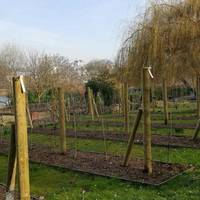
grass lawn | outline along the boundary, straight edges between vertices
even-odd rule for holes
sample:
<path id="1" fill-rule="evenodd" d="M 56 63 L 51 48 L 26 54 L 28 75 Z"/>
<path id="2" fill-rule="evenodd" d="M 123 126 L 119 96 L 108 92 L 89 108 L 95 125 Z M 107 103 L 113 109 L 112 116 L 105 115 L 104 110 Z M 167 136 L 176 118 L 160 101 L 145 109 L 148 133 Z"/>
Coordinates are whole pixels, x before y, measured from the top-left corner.
<path id="1" fill-rule="evenodd" d="M 159 160 L 179 163 L 192 164 L 196 167 L 195 171 L 189 172 L 162 186 L 157 188 L 143 185 L 124 182 L 118 180 L 105 178 L 96 176 L 92 176 L 66 170 L 58 169 L 36 164 L 31 164 L 30 170 L 31 178 L 31 190 L 33 194 L 38 194 L 46 197 L 46 199 L 57 199 L 61 200 L 68 199 L 124 199 L 149 199 L 150 195 L 152 199 L 193 199 L 199 199 L 200 191 L 199 192 L 200 178 L 200 151 L 192 149 L 170 149 L 170 151 L 166 148 L 153 147 L 153 155 L 154 159 Z M 72 139 L 68 139 L 68 148 L 76 148 L 83 151 L 92 151 L 105 152 L 105 147 L 103 141 Z M 35 135 L 34 134 L 30 135 L 30 141 L 40 144 L 47 144 L 52 146 L 52 148 L 57 148 L 59 143 L 58 138 L 49 137 L 42 135 Z M 121 142 L 107 142 L 107 151 L 114 154 L 123 155 L 126 149 L 126 144 Z M 7 157 L 3 156 L 0 156 L 0 182 L 5 182 L 6 175 Z M 135 145 L 131 156 L 136 156 L 140 157 L 143 156 L 143 147 L 139 145 Z"/>
<path id="2" fill-rule="evenodd" d="M 34 194 L 38 194 L 44 196 L 49 200 L 57 199 L 61 200 L 70 199 L 78 200 L 79 199 L 121 199 L 119 200 L 128 199 L 144 200 L 150 198 L 155 200 L 166 199 L 179 199 L 183 200 L 192 199 L 199 199 L 200 192 L 199 188 L 200 182 L 200 150 L 184 149 L 170 149 L 169 161 L 174 162 L 192 164 L 196 166 L 196 168 L 193 172 L 189 172 L 162 186 L 158 187 L 153 187 L 130 183 L 117 180 L 83 174 L 66 170 L 53 168 L 42 165 L 35 164 L 31 164 L 30 168 L 31 182 L 31 192 Z M 104 145 L 102 141 L 81 140 L 77 140 L 76 145 L 77 149 L 85 151 L 95 151 L 104 152 Z M 125 152 L 125 144 L 120 142 L 109 142 L 107 150 L 111 153 L 121 155 Z M 158 160 L 167 161 L 168 159 L 168 150 L 164 148 L 153 147 L 153 157 Z M 3 156 L 0 156 L 0 182 L 5 182 L 6 177 L 7 157 Z M 31 135 L 31 141 L 53 145 L 46 136 L 40 135 Z M 135 144 L 132 155 L 140 157 L 143 155 L 143 147 Z M 71 139 L 68 143 L 68 147 L 74 147 L 75 141 Z M 57 147 L 58 143 L 57 140 L 53 142 Z"/>
<path id="3" fill-rule="evenodd" d="M 44 196 L 48 200 L 108 200 L 112 199 L 125 200 L 185 200 L 199 200 L 200 194 L 199 185 L 200 187 L 200 150 L 196 149 L 178 148 L 177 149 L 173 148 L 168 149 L 163 147 L 153 147 L 153 156 L 154 160 L 158 160 L 166 162 L 189 164 L 195 165 L 195 170 L 191 172 L 188 172 L 182 175 L 162 186 L 158 187 L 145 186 L 140 184 L 136 184 L 112 179 L 84 174 L 67 170 L 60 169 L 32 163 L 30 165 L 31 189 L 32 194 Z M 115 142 L 107 141 L 105 146 L 104 141 L 97 140 L 81 139 L 69 138 L 67 141 L 67 147 L 83 151 L 108 152 L 117 155 L 124 155 L 127 143 L 122 142 Z M 52 146 L 52 148 L 58 148 L 59 142 L 59 138 L 40 134 L 30 134 L 29 137 L 30 142 L 40 144 L 44 144 Z M 7 157 L 0 154 L 0 182 L 5 183 L 7 170 Z M 192 136 L 194 130 L 185 130 L 181 133 L 177 133 L 173 130 L 169 129 L 153 129 L 153 132 L 167 135 L 170 130 L 173 134 Z M 139 145 L 134 145 L 131 157 L 132 156 L 143 157 L 143 146 Z M 77 127 L 78 129 L 93 130 L 102 130 L 101 126 L 84 126 L 82 125 Z M 122 131 L 124 127 L 105 127 L 106 130 L 115 130 Z M 182 114 L 186 116 L 191 113 L 186 107 Z M 9 139 L 9 131 L 1 137 Z M 106 115 L 106 120 L 112 119 L 112 116 Z M 88 116 L 81 118 L 85 119 L 89 118 Z M 160 112 L 157 116 L 161 117 Z"/>

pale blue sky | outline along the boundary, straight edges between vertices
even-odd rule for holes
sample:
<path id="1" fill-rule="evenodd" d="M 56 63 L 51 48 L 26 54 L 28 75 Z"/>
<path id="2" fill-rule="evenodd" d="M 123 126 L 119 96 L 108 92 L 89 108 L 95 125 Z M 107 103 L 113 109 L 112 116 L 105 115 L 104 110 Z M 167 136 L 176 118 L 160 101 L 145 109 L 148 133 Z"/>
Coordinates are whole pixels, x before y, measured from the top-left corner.
<path id="1" fill-rule="evenodd" d="M 56 0 L 0 0 L 1 5 L 0 8 L 0 44 L 1 46 L 8 42 L 14 43 L 22 47 L 36 49 L 42 51 L 53 53 L 59 53 L 68 57 L 71 59 L 82 59 L 85 61 L 96 58 L 100 59 L 105 58 L 113 59 L 116 55 L 124 31 L 128 25 L 138 14 L 142 12 L 145 6 L 145 0 Z"/>

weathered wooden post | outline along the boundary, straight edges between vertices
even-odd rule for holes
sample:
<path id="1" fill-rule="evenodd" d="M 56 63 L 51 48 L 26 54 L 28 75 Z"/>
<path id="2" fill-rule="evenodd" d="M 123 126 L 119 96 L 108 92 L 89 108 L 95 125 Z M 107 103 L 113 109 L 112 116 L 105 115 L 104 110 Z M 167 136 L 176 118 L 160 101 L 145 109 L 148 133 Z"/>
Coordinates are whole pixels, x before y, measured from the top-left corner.
<path id="1" fill-rule="evenodd" d="M 90 88 L 88 87 L 87 86 L 88 100 L 88 109 L 89 113 L 91 116 L 92 120 L 94 120 L 94 112 L 92 98 L 92 92 Z"/>
<path id="2" fill-rule="evenodd" d="M 152 107 L 152 111 L 155 112 L 156 105 L 155 92 L 155 82 L 153 82 L 151 88 L 151 95 Z"/>
<path id="3" fill-rule="evenodd" d="M 129 101 L 128 96 L 128 84 L 126 81 L 124 84 L 124 115 L 125 129 L 125 133 L 129 133 L 129 104 L 128 99 Z"/>
<path id="4" fill-rule="evenodd" d="M 142 113 L 143 112 L 141 108 L 140 108 L 137 115 L 136 119 L 135 119 L 133 131 L 129 139 L 128 145 L 124 160 L 123 165 L 123 166 L 127 166 L 128 161 L 131 153 L 133 142 L 134 144 L 134 141 L 137 131 L 140 121 L 141 121 Z"/>
<path id="5" fill-rule="evenodd" d="M 64 93 L 64 89 L 60 87 L 59 89 L 58 87 L 59 95 L 59 124 L 60 140 L 60 149 L 61 153 L 65 154 L 66 152 L 66 137 L 65 120 L 65 108 Z"/>
<path id="6" fill-rule="evenodd" d="M 92 96 L 93 106 L 95 113 L 95 114 L 99 119 L 99 114 L 97 106 L 93 95 Z"/>
<path id="7" fill-rule="evenodd" d="M 152 157 L 151 140 L 151 125 L 150 106 L 150 78 L 149 69 L 148 67 L 144 67 L 143 70 L 143 104 L 144 122 L 144 171 L 151 175 L 152 171 Z"/>
<path id="8" fill-rule="evenodd" d="M 9 195 L 15 195 L 13 194 L 12 194 L 15 189 L 16 177 L 16 169 L 17 163 L 16 146 L 16 139 L 15 130 L 15 126 L 13 123 L 11 126 L 10 147 L 10 151 L 9 154 L 8 167 L 7 182 L 6 186 L 7 184 L 7 192 L 12 193 Z M 13 198 L 14 200 L 14 197 Z"/>
<path id="9" fill-rule="evenodd" d="M 33 129 L 33 124 L 30 111 L 29 107 L 28 98 L 28 93 L 26 96 L 26 111 L 29 123 L 31 129 Z"/>
<path id="10" fill-rule="evenodd" d="M 70 119 L 70 114 L 71 106 L 70 99 L 68 96 L 67 101 L 67 107 L 66 111 L 67 109 L 66 118 L 69 123 Z"/>
<path id="11" fill-rule="evenodd" d="M 124 117 L 125 112 L 125 108 L 124 97 L 124 83 L 122 83 L 121 86 L 121 104 L 122 114 Z"/>
<path id="12" fill-rule="evenodd" d="M 193 138 L 193 142 L 194 141 L 197 139 L 200 129 L 200 119 L 199 119 L 196 126 L 195 131 Z"/>
<path id="13" fill-rule="evenodd" d="M 167 125 L 168 123 L 168 117 L 169 119 L 168 114 L 168 101 L 167 88 L 167 84 L 165 78 L 163 81 L 163 99 L 164 113 L 164 124 Z"/>
<path id="14" fill-rule="evenodd" d="M 200 76 L 197 75 L 196 80 L 196 94 L 197 108 L 197 116 L 199 119 L 200 115 Z"/>
<path id="15" fill-rule="evenodd" d="M 25 89 L 22 76 L 15 78 L 13 78 L 14 91 L 15 103 L 15 114 L 16 134 L 16 148 L 17 156 L 18 170 L 19 188 L 20 196 L 20 200 L 30 200 L 30 193 L 29 172 L 29 167 L 28 146 L 27 126 L 26 113 L 26 100 Z"/>

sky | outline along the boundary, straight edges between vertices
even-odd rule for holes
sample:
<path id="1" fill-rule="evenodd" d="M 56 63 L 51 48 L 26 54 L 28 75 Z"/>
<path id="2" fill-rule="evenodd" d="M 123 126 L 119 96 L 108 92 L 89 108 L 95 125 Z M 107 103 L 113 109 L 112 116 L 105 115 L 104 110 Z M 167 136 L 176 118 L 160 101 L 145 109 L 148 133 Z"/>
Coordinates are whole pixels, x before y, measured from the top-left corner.
<path id="1" fill-rule="evenodd" d="M 22 48 L 38 50 L 39 52 L 54 53 L 58 53 L 71 59 L 80 59 L 84 61 L 88 61 L 94 59 L 109 59 L 114 60 L 123 37 L 123 35 L 131 21 L 137 18 L 138 14 L 142 13 L 145 7 L 145 2 L 148 0 L 5 0 L 0 0 L 1 5 L 0 8 L 0 47 L 8 43 L 14 44 Z"/>

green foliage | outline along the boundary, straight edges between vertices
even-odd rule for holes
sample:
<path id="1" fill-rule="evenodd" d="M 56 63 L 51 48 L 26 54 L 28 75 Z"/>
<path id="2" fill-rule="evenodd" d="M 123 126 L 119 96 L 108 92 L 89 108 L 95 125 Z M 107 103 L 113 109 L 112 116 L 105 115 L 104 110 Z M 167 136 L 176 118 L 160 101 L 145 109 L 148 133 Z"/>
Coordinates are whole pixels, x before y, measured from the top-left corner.
<path id="1" fill-rule="evenodd" d="M 57 89 L 52 89 L 48 90 L 44 93 L 40 99 L 40 103 L 50 102 L 54 97 L 57 91 L 55 90 Z M 32 91 L 29 91 L 28 93 L 28 97 L 29 103 L 38 103 L 39 101 L 38 97 L 36 93 Z"/>
<path id="2" fill-rule="evenodd" d="M 109 82 L 98 79 L 91 79 L 93 80 L 89 80 L 86 84 L 86 87 L 90 87 L 92 90 L 95 97 L 97 97 L 97 94 L 100 93 L 102 95 L 105 107 L 106 106 L 110 106 L 113 102 L 113 100 L 115 92 L 113 84 Z"/>

